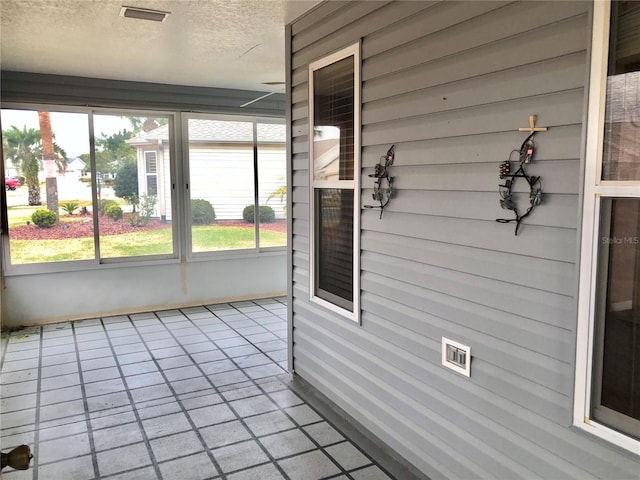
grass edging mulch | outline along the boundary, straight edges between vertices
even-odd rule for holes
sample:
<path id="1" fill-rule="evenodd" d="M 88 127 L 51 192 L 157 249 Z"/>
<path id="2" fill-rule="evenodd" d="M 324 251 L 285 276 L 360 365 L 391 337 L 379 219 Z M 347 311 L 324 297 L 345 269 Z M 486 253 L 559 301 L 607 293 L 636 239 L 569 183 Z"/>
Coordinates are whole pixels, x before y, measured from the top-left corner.
<path id="1" fill-rule="evenodd" d="M 10 227 L 9 236 L 11 240 L 54 240 L 93 237 L 93 217 L 79 217 L 66 217 L 49 228 L 38 227 L 34 224 Z M 101 236 L 116 235 L 171 228 L 171 222 L 162 222 L 158 219 L 151 219 L 147 225 L 133 226 L 125 219 L 115 220 L 102 215 L 99 219 L 99 229 Z M 271 223 L 260 223 L 260 229 L 274 232 L 286 233 L 286 220 L 277 220 Z M 253 228 L 253 224 L 249 224 L 242 220 L 217 220 L 210 226 L 217 226 Z"/>

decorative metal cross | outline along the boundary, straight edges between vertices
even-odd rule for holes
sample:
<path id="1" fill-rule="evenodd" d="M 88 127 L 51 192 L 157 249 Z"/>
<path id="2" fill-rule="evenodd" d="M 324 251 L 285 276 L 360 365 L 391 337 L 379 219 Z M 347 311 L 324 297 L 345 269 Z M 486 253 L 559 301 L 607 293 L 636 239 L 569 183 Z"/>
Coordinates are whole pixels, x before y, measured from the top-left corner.
<path id="1" fill-rule="evenodd" d="M 547 127 L 535 127 L 535 123 L 537 119 L 537 115 L 530 115 L 529 118 L 530 125 L 528 128 L 526 127 L 519 128 L 518 130 L 522 132 L 529 132 L 531 133 L 541 131 L 548 131 Z"/>
<path id="2" fill-rule="evenodd" d="M 535 207 L 541 204 L 542 200 L 542 184 L 540 176 L 532 176 L 527 174 L 525 167 L 533 158 L 534 152 L 534 145 L 533 138 L 537 132 L 544 132 L 548 130 L 547 127 L 535 127 L 537 115 L 530 115 L 529 120 L 530 124 L 529 128 L 519 128 L 518 130 L 522 132 L 529 132 L 529 134 L 522 144 L 519 150 L 514 149 L 509 156 L 509 158 L 501 163 L 499 169 L 499 179 L 505 179 L 504 184 L 499 184 L 500 204 L 501 208 L 513 211 L 515 218 L 508 219 L 495 219 L 500 223 L 516 222 L 515 235 L 518 235 L 519 228 L 522 221 L 531 214 Z M 529 195 L 529 205 L 526 211 L 521 214 L 515 201 L 513 189 L 514 185 L 518 178 L 524 178 L 529 186 L 530 190 Z M 511 173 L 511 158 L 514 153 L 518 154 L 519 164 L 519 168 L 513 173 Z"/>

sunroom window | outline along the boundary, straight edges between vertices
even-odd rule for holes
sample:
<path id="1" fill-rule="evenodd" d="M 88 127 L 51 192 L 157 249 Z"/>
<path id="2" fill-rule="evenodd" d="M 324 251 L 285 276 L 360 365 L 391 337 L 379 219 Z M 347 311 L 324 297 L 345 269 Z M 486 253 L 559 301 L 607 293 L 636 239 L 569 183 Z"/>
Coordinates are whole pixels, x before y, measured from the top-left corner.
<path id="1" fill-rule="evenodd" d="M 205 115 L 185 115 L 186 139 L 188 146 L 189 187 L 191 222 L 191 253 L 198 255 L 228 251 L 252 250 L 286 246 L 286 174 L 285 125 L 279 121 L 266 122 L 251 118 Z"/>
<path id="2" fill-rule="evenodd" d="M 175 260 L 180 257 L 199 256 L 282 250 L 287 241 L 286 130 L 283 120 L 278 118 L 203 114 L 144 112 L 62 106 L 57 109 L 4 105 L 1 114 L 7 204 L 3 206 L 3 248 L 5 273 L 17 274 L 88 268 L 104 263 Z M 39 214 L 51 225 L 38 225 Z"/>
<path id="3" fill-rule="evenodd" d="M 20 186 L 7 192 L 8 255 L 7 264 L 10 268 L 82 261 L 93 263 L 111 262 L 129 258 L 174 258 L 175 252 L 174 232 L 169 221 L 172 202 L 172 191 L 167 187 L 171 160 L 171 148 L 168 134 L 169 117 L 119 112 L 110 114 L 89 111 L 18 109 L 3 108 L 1 112 L 4 161 L 4 176 L 18 181 Z M 155 138 L 162 129 L 165 133 L 162 142 Z M 157 199 L 160 194 L 164 195 L 162 210 Z M 165 172 L 167 182 L 157 181 Z M 149 152 L 149 143 L 154 150 Z"/>

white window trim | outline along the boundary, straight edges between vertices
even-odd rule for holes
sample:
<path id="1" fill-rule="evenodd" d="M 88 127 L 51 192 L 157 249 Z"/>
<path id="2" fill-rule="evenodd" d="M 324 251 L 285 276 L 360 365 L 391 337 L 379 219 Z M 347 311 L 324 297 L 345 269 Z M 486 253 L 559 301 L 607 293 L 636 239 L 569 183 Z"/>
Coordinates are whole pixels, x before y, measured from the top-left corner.
<path id="1" fill-rule="evenodd" d="M 309 206 L 309 266 L 309 297 L 310 301 L 360 324 L 360 191 L 361 161 L 361 84 L 360 41 L 309 64 L 308 76 L 309 96 Z M 313 164 L 314 92 L 313 72 L 350 56 L 354 56 L 354 180 L 338 181 L 320 181 L 314 180 Z M 354 188 L 353 235 L 353 299 L 351 311 L 315 295 L 316 287 L 315 242 L 315 186 L 321 186 L 325 188 Z"/>
<path id="2" fill-rule="evenodd" d="M 577 333 L 576 367 L 573 424 L 609 442 L 636 454 L 640 453 L 640 442 L 590 418 L 594 347 L 596 287 L 600 205 L 602 197 L 633 197 L 640 198 L 640 182 L 632 181 L 617 182 L 601 181 L 601 170 L 609 45 L 609 29 L 611 5 L 608 0 L 594 2 L 588 115 L 581 247 Z"/>

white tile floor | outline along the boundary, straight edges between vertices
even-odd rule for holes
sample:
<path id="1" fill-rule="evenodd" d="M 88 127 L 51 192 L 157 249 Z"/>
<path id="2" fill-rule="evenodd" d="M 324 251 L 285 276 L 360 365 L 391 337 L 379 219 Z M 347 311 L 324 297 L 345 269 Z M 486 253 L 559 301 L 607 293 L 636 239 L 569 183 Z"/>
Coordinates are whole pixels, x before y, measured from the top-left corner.
<path id="1" fill-rule="evenodd" d="M 35 457 L 30 470 L 20 472 L 6 468 L 1 477 L 7 480 L 89 480 L 93 479 L 236 480 L 316 480 L 320 479 L 387 480 L 391 478 L 382 468 L 290 389 L 286 373 L 287 351 L 286 299 L 277 298 L 69 322 L 32 328 L 12 333 L 2 353 L 0 427 L 2 451 L 23 443 L 31 445 Z"/>

